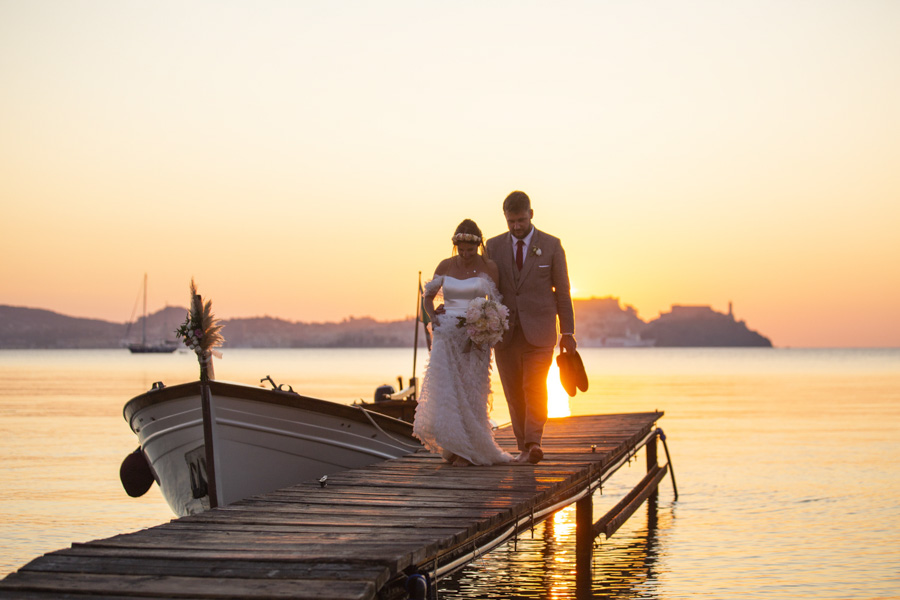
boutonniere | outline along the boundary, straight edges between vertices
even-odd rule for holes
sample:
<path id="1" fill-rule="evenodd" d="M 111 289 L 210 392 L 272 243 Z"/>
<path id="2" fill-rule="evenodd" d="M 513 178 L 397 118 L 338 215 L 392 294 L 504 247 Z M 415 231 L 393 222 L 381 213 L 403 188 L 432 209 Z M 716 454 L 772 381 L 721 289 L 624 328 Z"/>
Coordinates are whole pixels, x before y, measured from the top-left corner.
<path id="1" fill-rule="evenodd" d="M 539 257 L 543 254 L 540 248 L 536 246 L 532 246 L 531 250 L 531 254 L 535 256 Z"/>

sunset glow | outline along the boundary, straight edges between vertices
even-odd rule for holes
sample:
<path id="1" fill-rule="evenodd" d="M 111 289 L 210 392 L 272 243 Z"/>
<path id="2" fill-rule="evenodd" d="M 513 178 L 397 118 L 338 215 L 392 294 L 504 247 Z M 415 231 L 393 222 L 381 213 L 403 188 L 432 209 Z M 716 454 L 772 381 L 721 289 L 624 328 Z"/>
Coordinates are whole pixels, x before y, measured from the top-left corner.
<path id="1" fill-rule="evenodd" d="M 535 226 L 563 239 L 577 298 L 617 296 L 648 321 L 675 304 L 734 305 L 735 316 L 779 346 L 900 346 L 900 235 L 900 107 L 898 2 L 774 1 L 621 3 L 456 2 L 451 6 L 403 1 L 341 3 L 157 2 L 151 7 L 133 0 L 0 2 L 0 256 L 0 303 L 118 322 L 127 321 L 144 273 L 149 274 L 149 309 L 184 304 L 191 276 L 224 318 L 270 316 L 305 322 L 338 321 L 353 315 L 393 321 L 415 314 L 417 273 L 427 279 L 451 251 L 450 234 L 462 218 L 473 218 L 489 236 L 506 230 L 500 203 L 511 190 L 522 189 L 532 196 Z"/>
<path id="2" fill-rule="evenodd" d="M 554 359 L 547 378 L 548 400 L 548 416 L 552 418 L 559 417 L 566 417 L 571 415 L 569 403 L 569 397 L 561 383 L 559 369 Z"/>

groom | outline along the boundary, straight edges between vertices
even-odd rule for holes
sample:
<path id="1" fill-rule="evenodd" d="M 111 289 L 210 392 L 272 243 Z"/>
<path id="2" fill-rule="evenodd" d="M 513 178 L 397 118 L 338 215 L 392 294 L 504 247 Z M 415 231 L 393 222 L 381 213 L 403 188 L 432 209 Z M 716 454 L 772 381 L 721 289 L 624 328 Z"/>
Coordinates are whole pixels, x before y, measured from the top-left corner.
<path id="1" fill-rule="evenodd" d="M 544 425 L 547 419 L 547 377 L 552 361 L 557 338 L 557 317 L 561 335 L 559 346 L 567 352 L 575 352 L 574 317 L 565 253 L 559 239 L 534 228 L 531 222 L 533 214 L 529 197 L 524 192 L 514 191 L 504 200 L 503 209 L 509 231 L 486 241 L 486 254 L 498 264 L 500 277 L 499 290 L 509 311 L 510 328 L 495 348 L 495 356 L 520 454 L 516 461 L 537 464 L 543 457 L 541 443 Z"/>

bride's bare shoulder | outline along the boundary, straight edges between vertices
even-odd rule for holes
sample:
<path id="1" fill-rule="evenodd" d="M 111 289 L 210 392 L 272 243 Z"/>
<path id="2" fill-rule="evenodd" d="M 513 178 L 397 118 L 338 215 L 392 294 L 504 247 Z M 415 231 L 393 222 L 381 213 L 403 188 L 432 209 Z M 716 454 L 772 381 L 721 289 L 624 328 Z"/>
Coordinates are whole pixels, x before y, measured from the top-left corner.
<path id="1" fill-rule="evenodd" d="M 436 268 L 434 274 L 436 276 L 448 275 L 451 265 L 451 258 L 446 258 L 441 261 Z"/>

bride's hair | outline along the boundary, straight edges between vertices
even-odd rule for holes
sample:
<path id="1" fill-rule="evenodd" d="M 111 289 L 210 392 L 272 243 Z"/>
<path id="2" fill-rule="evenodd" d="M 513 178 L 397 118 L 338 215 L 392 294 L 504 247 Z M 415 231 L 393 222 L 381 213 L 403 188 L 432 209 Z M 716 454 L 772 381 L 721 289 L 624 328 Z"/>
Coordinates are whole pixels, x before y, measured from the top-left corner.
<path id="1" fill-rule="evenodd" d="M 457 227 L 451 239 L 454 245 L 453 254 L 456 254 L 456 245 L 461 242 L 476 243 L 479 247 L 480 254 L 483 254 L 484 250 L 483 236 L 481 230 L 473 220 L 469 219 L 464 219 Z"/>

